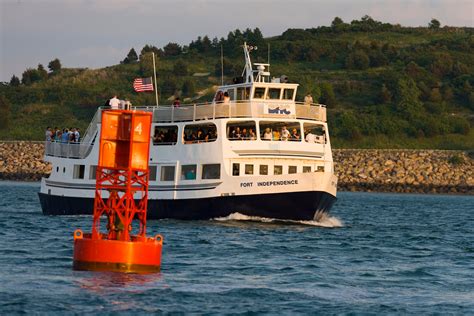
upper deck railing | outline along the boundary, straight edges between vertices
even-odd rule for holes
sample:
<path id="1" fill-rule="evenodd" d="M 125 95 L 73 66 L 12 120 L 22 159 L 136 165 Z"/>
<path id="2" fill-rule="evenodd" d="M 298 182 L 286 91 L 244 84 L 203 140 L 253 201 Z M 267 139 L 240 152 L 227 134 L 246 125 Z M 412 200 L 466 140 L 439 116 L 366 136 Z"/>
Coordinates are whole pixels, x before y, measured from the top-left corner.
<path id="1" fill-rule="evenodd" d="M 133 107 L 133 109 L 149 111 L 153 111 L 153 122 L 169 122 L 192 121 L 223 118 L 269 118 L 292 119 L 306 119 L 326 122 L 326 105 L 316 104 L 307 105 L 301 102 L 278 102 L 261 100 L 263 101 L 236 101 L 225 104 L 223 103 L 184 104 L 178 107 L 172 106 L 147 106 Z"/>

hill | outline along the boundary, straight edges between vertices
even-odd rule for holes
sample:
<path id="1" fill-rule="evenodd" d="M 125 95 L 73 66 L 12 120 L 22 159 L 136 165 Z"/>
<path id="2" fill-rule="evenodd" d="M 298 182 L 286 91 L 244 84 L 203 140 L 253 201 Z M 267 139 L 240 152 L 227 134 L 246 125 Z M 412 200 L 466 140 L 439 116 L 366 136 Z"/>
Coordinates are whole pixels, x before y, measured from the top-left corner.
<path id="1" fill-rule="evenodd" d="M 230 82 L 234 76 L 240 75 L 243 65 L 241 45 L 245 41 L 258 47 L 252 54 L 253 62 L 266 62 L 270 56 L 272 76 L 287 75 L 291 82 L 300 83 L 298 98 L 302 99 L 305 93 L 310 92 L 314 99 L 328 106 L 330 130 L 334 146 L 346 148 L 414 148 L 469 149 L 474 148 L 474 29 L 442 26 L 434 19 L 427 27 L 404 27 L 376 21 L 365 15 L 361 20 L 345 23 L 336 17 L 331 25 L 308 29 L 289 29 L 277 37 L 264 38 L 259 29 L 229 32 L 227 38 L 213 39 L 203 36 L 183 46 L 171 42 L 161 49 L 148 44 L 138 54 L 133 48 L 120 64 L 100 69 L 62 69 L 59 59 L 51 60 L 46 71 L 43 65 L 25 70 L 21 79 L 14 76 L 10 82 L 0 85 L 0 139 L 43 140 L 45 126 L 53 126 L 86 128 L 97 107 L 102 105 L 114 94 L 128 99 L 135 105 L 155 104 L 155 96 L 151 93 L 135 94 L 132 88 L 132 79 L 152 75 L 151 51 L 158 56 L 157 67 L 160 104 L 169 103 L 168 99 L 175 95 L 201 102 L 212 100 L 213 87 L 220 84 L 220 54 L 223 47 L 225 82 Z"/>

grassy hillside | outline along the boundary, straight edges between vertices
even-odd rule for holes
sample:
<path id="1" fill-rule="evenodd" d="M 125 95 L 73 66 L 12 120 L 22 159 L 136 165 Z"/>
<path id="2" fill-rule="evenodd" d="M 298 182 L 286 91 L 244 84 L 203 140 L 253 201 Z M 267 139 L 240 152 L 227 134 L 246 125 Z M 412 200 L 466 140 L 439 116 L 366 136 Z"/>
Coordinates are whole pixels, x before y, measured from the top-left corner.
<path id="1" fill-rule="evenodd" d="M 184 98 L 192 98 L 193 102 L 209 101 L 212 96 L 212 87 L 220 84 L 220 49 L 224 50 L 225 82 L 230 82 L 234 76 L 240 75 L 243 65 L 243 55 L 240 45 L 245 41 L 260 48 L 251 54 L 254 62 L 266 61 L 270 44 L 271 71 L 273 76 L 287 75 L 291 81 L 300 84 L 298 97 L 302 99 L 305 93 L 311 92 L 314 99 L 328 105 L 330 130 L 335 147 L 474 149 L 474 30 L 470 28 L 439 27 L 435 24 L 430 27 L 409 28 L 378 22 L 366 16 L 347 24 L 336 18 L 331 26 L 308 29 L 289 29 L 279 36 L 265 39 L 259 30 L 232 31 L 226 38 L 210 40 L 206 35 L 184 46 L 171 43 L 160 49 L 148 44 L 136 55 L 134 49 L 117 65 L 100 69 L 67 69 L 50 62 L 48 72 L 41 66 L 25 70 L 22 76 L 0 86 L 0 139 L 19 139 L 42 140 L 45 126 L 86 128 L 97 107 L 102 105 L 113 95 L 128 99 L 135 105 L 155 104 L 154 93 L 133 93 L 132 82 L 134 78 L 152 75 L 151 50 L 159 56 L 157 66 L 160 104 L 169 103 L 168 99 L 176 94 Z M 210 74 L 197 77 L 196 73 Z"/>

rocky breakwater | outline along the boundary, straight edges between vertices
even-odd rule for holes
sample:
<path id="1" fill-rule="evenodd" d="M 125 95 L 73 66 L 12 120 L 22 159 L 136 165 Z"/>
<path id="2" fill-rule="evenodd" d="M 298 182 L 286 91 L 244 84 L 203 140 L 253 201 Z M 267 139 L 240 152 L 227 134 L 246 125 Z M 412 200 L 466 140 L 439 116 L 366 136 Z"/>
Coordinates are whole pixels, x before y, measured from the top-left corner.
<path id="1" fill-rule="evenodd" d="M 43 161 L 44 151 L 44 144 L 42 143 L 17 141 L 19 142 L 0 142 L 0 180 L 33 181 L 39 181 L 41 177 L 49 175 L 51 172 L 51 165 Z"/>
<path id="2" fill-rule="evenodd" d="M 338 190 L 357 191 L 399 192 L 420 193 L 443 193 L 474 194 L 474 157 L 466 152 L 460 151 L 424 150 L 341 150 L 334 150 L 335 171 L 339 178 L 338 183 Z"/>

